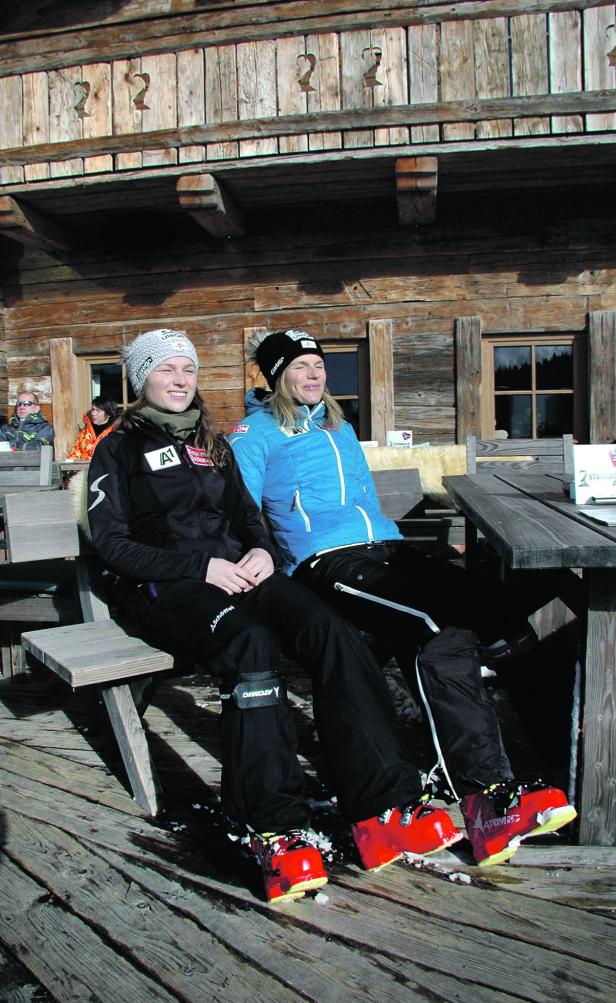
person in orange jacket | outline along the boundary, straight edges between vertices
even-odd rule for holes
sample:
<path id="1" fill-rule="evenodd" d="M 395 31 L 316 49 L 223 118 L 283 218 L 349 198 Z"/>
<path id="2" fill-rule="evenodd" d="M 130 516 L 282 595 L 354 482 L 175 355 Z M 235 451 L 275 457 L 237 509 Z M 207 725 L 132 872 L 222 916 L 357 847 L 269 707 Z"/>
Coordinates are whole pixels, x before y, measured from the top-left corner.
<path id="1" fill-rule="evenodd" d="M 83 415 L 84 427 L 79 429 L 77 437 L 66 458 L 68 460 L 89 461 L 98 442 L 111 431 L 118 413 L 117 403 L 97 395 L 92 401 L 90 411 Z"/>

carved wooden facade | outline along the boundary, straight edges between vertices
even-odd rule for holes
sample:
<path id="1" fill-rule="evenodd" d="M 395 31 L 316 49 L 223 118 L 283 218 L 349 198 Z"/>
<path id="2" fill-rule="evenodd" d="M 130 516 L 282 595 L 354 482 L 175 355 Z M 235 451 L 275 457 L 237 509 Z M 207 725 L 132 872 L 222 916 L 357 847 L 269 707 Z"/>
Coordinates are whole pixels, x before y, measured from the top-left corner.
<path id="1" fill-rule="evenodd" d="M 353 2 L 207 3 L 127 0 L 122 4 L 67 4 L 55 23 L 51 4 L 38 31 L 35 3 L 0 16 L 15 32 L 0 36 L 0 285 L 9 397 L 26 381 L 40 390 L 64 445 L 72 435 L 82 407 L 80 364 L 89 355 L 113 353 L 147 324 L 178 324 L 196 340 L 204 365 L 202 383 L 223 425 L 241 416 L 245 384 L 244 339 L 247 328 L 303 325 L 329 340 L 368 344 L 373 378 L 372 427 L 379 438 L 387 426 L 413 427 L 421 438 L 448 442 L 481 422 L 481 373 L 472 339 L 496 332 L 576 332 L 593 345 L 595 327 L 609 331 L 616 304 L 616 265 L 613 252 L 616 146 L 616 4 L 581 0 L 380 2 L 368 9 Z M 607 394 L 594 390 L 588 406 L 590 434 L 610 434 L 598 403 Z M 468 395 L 459 374 L 471 372 Z"/>

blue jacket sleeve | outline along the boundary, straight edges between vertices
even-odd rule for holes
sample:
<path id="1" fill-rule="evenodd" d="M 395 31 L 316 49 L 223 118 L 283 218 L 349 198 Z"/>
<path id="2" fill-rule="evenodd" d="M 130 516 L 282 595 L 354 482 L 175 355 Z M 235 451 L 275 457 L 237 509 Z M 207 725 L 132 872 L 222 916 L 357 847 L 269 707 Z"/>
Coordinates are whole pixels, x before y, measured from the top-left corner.
<path id="1" fill-rule="evenodd" d="M 229 442 L 237 461 L 245 485 L 260 510 L 262 507 L 262 497 L 268 458 L 268 447 L 266 437 L 246 420 L 247 430 L 229 434 Z"/>

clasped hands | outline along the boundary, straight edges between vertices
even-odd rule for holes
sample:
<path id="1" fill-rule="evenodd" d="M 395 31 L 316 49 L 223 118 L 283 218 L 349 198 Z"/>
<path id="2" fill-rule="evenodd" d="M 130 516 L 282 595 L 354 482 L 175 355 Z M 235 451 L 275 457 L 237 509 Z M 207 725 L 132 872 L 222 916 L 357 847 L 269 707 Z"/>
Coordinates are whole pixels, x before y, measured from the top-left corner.
<path id="1" fill-rule="evenodd" d="M 230 595 L 248 591 L 270 576 L 275 571 L 271 555 L 265 550 L 261 548 L 252 548 L 238 562 L 234 563 L 222 558 L 210 558 L 205 581 L 222 589 Z"/>

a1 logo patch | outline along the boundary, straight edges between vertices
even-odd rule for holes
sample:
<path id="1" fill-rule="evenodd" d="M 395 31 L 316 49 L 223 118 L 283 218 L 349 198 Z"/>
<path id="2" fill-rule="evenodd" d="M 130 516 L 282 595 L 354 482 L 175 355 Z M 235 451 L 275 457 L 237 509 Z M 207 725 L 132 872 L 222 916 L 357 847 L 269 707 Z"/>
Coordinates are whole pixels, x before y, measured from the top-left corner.
<path id="1" fill-rule="evenodd" d="M 162 470 L 174 466 L 181 464 L 180 458 L 174 446 L 171 445 L 163 448 L 150 451 L 144 454 L 145 457 L 152 471 Z"/>

